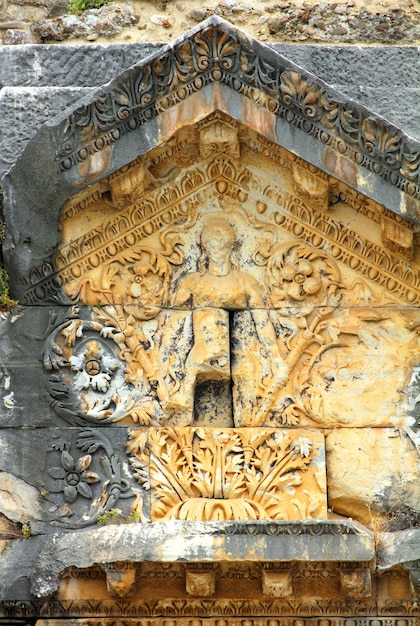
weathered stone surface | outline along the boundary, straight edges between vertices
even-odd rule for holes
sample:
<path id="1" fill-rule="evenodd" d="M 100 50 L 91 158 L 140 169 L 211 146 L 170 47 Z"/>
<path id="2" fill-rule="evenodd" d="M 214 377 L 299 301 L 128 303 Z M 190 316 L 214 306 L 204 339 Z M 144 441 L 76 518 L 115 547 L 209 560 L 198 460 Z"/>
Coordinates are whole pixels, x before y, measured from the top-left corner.
<path id="1" fill-rule="evenodd" d="M 34 611 L 37 616 L 171 616 L 175 618 L 229 613 L 238 616 L 376 615 L 380 596 L 382 614 L 396 615 L 395 600 L 402 597 L 401 614 L 410 613 L 416 574 L 398 571 L 398 583 L 376 594 L 373 534 L 352 522 L 327 518 L 343 515 L 392 530 L 419 521 L 418 452 L 411 429 L 417 429 L 420 277 L 417 237 L 418 212 L 416 178 L 418 145 L 363 107 L 326 88 L 322 82 L 215 18 L 99 89 L 42 126 L 4 180 L 7 236 L 5 258 L 20 305 L 1 325 L 1 469 L 5 484 L 1 512 L 7 519 L 0 582 L 3 615 L 9 615 L 16 601 L 29 602 L 59 593 Z M 26 540 L 10 536 L 10 519 L 25 525 Z M 38 507 L 10 500 L 11 484 Z"/>
<path id="2" fill-rule="evenodd" d="M 4 174 L 14 163 L 29 141 L 36 133 L 40 125 L 77 101 L 85 94 L 89 93 L 93 90 L 89 88 L 65 87 L 39 87 L 4 87 L 0 92 L 0 105 L 3 121 L 1 139 L 0 175 Z"/>
<path id="3" fill-rule="evenodd" d="M 32 534 L 54 532 L 58 529 L 81 528 L 97 523 L 100 516 L 118 505 L 117 518 L 126 519 L 130 513 L 130 506 L 143 495 L 129 469 L 125 453 L 127 434 L 126 428 L 117 429 L 111 433 L 89 429 L 59 429 L 43 428 L 27 432 L 17 429 L 3 429 L 0 436 L 2 477 L 4 485 L 0 500 L 0 511 L 12 520 L 31 523 Z M 135 517 L 140 520 L 148 517 L 148 503 L 144 497 L 145 502 L 138 504 L 142 512 Z"/>
<path id="4" fill-rule="evenodd" d="M 42 515 L 39 498 L 40 496 L 39 491 L 34 487 L 5 471 L 0 471 L 0 512 L 11 520 L 26 523 L 35 520 L 39 520 Z"/>
<path id="5" fill-rule="evenodd" d="M 143 60 L 149 55 L 163 47 L 163 44 L 144 43 L 128 44 L 88 45 L 89 44 L 75 46 L 67 45 L 58 46 L 50 45 L 34 45 L 14 48 L 0 47 L 0 82 L 1 86 L 20 87 L 93 87 L 105 84 L 115 76 L 131 66 Z"/>
<path id="6" fill-rule="evenodd" d="M 326 435 L 326 447 L 328 470 L 328 488 L 329 504 L 337 513 L 355 518 L 367 524 L 377 517 L 384 519 L 382 527 L 386 528 L 387 523 L 398 529 L 398 522 L 403 527 L 410 524 L 410 511 L 413 523 L 420 510 L 420 487 L 418 477 L 418 452 L 410 437 L 402 431 L 387 429 L 338 429 Z"/>
<path id="7" fill-rule="evenodd" d="M 410 89 L 418 82 L 418 66 L 419 62 L 417 46 L 376 46 L 372 47 L 354 46 L 302 45 L 274 44 L 273 48 L 299 65 L 305 67 L 327 83 L 334 86 L 357 90 L 367 87 L 373 89 L 378 87 L 387 88 L 391 91 L 394 86 Z"/>
<path id="8" fill-rule="evenodd" d="M 315 522 L 301 522 L 298 527 L 286 522 L 261 523 L 257 526 L 247 523 L 212 522 L 200 523 L 171 521 L 167 523 L 115 525 L 93 530 L 42 537 L 32 537 L 29 542 L 15 541 L 2 560 L 2 570 L 0 576 L 0 594 L 3 599 L 14 599 L 13 587 L 16 579 L 16 563 L 20 562 L 21 570 L 31 582 L 31 592 L 41 598 L 57 591 L 59 574 L 69 567 L 85 568 L 92 565 L 116 561 L 139 562 L 154 561 L 168 563 L 175 561 L 197 562 L 202 561 L 298 561 L 302 560 L 329 561 L 370 561 L 374 555 L 373 537 L 371 533 L 354 522 L 343 522 L 325 521 L 321 527 Z"/>
<path id="9" fill-rule="evenodd" d="M 409 529 L 392 532 L 382 532 L 378 534 L 379 548 L 378 552 L 379 566 L 382 569 L 386 569 L 400 563 L 406 563 L 414 567 L 414 562 L 420 559 L 420 528 L 411 528 Z"/>

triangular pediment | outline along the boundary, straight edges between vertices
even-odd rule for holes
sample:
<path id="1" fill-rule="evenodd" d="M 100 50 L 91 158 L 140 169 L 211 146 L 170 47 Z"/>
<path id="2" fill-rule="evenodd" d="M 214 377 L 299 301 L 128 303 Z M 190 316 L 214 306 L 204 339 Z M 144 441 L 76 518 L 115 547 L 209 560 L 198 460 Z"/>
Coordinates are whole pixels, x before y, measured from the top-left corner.
<path id="1" fill-rule="evenodd" d="M 49 267 L 53 268 L 55 251 L 59 241 L 58 214 L 65 200 L 77 191 L 89 188 L 167 141 L 178 131 L 202 120 L 215 111 L 219 111 L 317 168 L 320 173 L 331 176 L 402 217 L 417 224 L 419 217 L 419 190 L 418 186 L 419 146 L 397 128 L 355 102 L 344 97 L 315 77 L 287 60 L 272 49 L 252 39 L 222 19 L 214 16 L 162 50 L 122 73 L 91 96 L 87 96 L 43 127 L 29 144 L 4 182 L 6 200 L 18 208 L 5 215 L 10 237 L 4 247 L 7 266 L 14 275 L 15 294 L 23 301 L 27 300 L 28 282 L 36 287 L 40 298 L 44 300 L 55 287 Z M 396 247 L 411 246 L 402 233 L 394 233 Z"/>
<path id="2" fill-rule="evenodd" d="M 171 44 L 115 79 L 92 101 L 77 107 L 56 130 L 57 154 L 62 170 L 70 172 L 77 167 L 79 174 L 95 176 L 100 161 L 105 161 L 107 148 L 156 119 L 160 127 L 160 118 L 173 110 L 172 122 L 183 124 L 185 113 L 178 112 L 196 93 L 205 95 L 201 108 L 186 113 L 191 119 L 199 117 L 212 106 L 208 96 L 215 86 L 223 87 L 233 102 L 231 112 L 238 121 L 246 117 L 246 108 L 255 106 L 260 113 L 254 121 L 255 126 L 266 125 L 265 132 L 274 132 L 279 143 L 299 154 L 304 149 L 305 137 L 322 154 L 321 167 L 356 185 L 363 186 L 363 177 L 371 183 L 365 188 L 380 201 L 381 188 L 372 181 L 378 176 L 407 195 L 406 201 L 394 202 L 394 210 L 414 219 L 418 218 L 418 170 L 419 164 L 418 143 L 408 137 L 399 129 L 357 103 L 347 98 L 267 46 L 258 42 L 220 18 L 213 16 Z M 287 146 L 289 133 L 294 134 L 292 143 Z M 94 158 L 97 153 L 104 155 L 105 159 Z"/>

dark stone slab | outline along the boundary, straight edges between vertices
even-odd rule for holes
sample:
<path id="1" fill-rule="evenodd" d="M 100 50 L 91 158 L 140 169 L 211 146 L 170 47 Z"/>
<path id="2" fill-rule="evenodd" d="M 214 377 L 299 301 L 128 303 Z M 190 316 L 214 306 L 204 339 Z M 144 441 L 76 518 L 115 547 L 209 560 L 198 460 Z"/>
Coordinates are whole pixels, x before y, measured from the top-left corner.
<path id="1" fill-rule="evenodd" d="M 0 137 L 0 176 L 4 174 L 14 163 L 29 141 L 36 133 L 39 128 L 44 122 L 53 117 L 76 102 L 84 95 L 91 92 L 93 88 L 83 87 L 5 87 L 0 92 L 0 107 L 2 122 L 2 127 Z"/>
<path id="2" fill-rule="evenodd" d="M 378 567 L 381 569 L 387 569 L 404 562 L 420 561 L 420 528 L 413 528 L 411 529 L 392 532 L 384 532 L 379 534 L 378 539 L 379 550 L 378 551 Z"/>
<path id="3" fill-rule="evenodd" d="M 418 46 L 342 46 L 277 44 L 272 46 L 275 50 L 332 85 L 346 85 L 355 89 L 362 85 L 371 88 L 385 88 L 394 89 L 398 87 L 412 88 L 419 83 L 420 60 Z"/>
<path id="4" fill-rule="evenodd" d="M 69 307 L 34 307 L 19 307 L 7 319 L 0 323 L 0 419 L 3 428 L 22 427 L 43 427 L 64 425 L 65 423 L 53 409 L 52 403 L 48 401 L 47 386 L 49 372 L 45 368 L 43 364 L 45 345 L 49 334 L 69 316 Z"/>
<path id="5" fill-rule="evenodd" d="M 92 87 L 101 85 L 107 82 L 117 74 L 145 58 L 164 44 L 144 43 L 136 44 L 82 45 L 41 45 L 35 44 L 10 47 L 6 46 L 0 47 L 0 86 L 71 87 Z"/>
<path id="6" fill-rule="evenodd" d="M 57 532 L 96 526 L 99 518 L 105 511 L 117 506 L 123 519 L 127 518 L 136 493 L 140 492 L 140 486 L 133 476 L 124 450 L 128 438 L 127 427 L 111 428 L 84 428 L 0 429 L 0 447 L 2 451 L 0 466 L 0 489 L 3 496 L 0 501 L 0 513 L 9 519 L 30 525 L 32 535 L 57 533 Z M 148 495 L 144 497 L 145 502 L 144 513 L 148 511 Z"/>

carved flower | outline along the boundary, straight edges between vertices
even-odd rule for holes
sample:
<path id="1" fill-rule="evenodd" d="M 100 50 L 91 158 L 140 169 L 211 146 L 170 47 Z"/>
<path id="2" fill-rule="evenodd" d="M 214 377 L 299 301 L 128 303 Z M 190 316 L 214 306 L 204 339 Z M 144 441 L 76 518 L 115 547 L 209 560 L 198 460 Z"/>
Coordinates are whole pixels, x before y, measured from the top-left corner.
<path id="1" fill-rule="evenodd" d="M 111 356 L 106 354 L 98 342 L 91 340 L 86 345 L 86 350 L 81 354 L 71 356 L 70 363 L 72 370 L 76 372 L 74 379 L 74 388 L 79 391 L 90 388 L 102 392 L 106 392 L 109 387 L 113 372 L 118 366 L 118 361 Z"/>
<path id="2" fill-rule="evenodd" d="M 71 503 L 75 501 L 78 495 L 91 499 L 93 495 L 92 489 L 89 484 L 97 482 L 101 479 L 96 473 L 87 471 L 91 463 L 91 455 L 86 455 L 75 461 L 70 453 L 63 449 L 61 456 L 61 467 L 53 467 L 48 470 L 48 474 L 53 478 L 57 480 L 57 484 L 50 491 L 57 492 L 63 491 L 66 502 Z"/>
<path id="3" fill-rule="evenodd" d="M 294 300 L 299 301 L 303 300 L 306 295 L 313 295 L 321 288 L 321 281 L 319 277 L 314 276 L 314 269 L 311 263 L 304 259 L 300 259 L 296 264 L 285 264 L 281 271 L 281 275 L 286 293 Z"/>

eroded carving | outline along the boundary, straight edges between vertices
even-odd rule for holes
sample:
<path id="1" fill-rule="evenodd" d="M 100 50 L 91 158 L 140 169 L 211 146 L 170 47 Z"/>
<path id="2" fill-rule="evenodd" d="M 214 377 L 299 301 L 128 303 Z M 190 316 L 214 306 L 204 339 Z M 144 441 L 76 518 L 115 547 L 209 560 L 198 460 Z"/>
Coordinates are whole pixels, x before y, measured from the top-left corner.
<path id="1" fill-rule="evenodd" d="M 293 593 L 292 574 L 290 569 L 287 569 L 278 571 L 269 569 L 271 570 L 263 570 L 262 575 L 262 588 L 263 594 L 269 597 L 284 597 L 291 596 Z"/>
<path id="2" fill-rule="evenodd" d="M 49 449 L 50 455 L 48 473 L 48 477 L 45 483 L 45 491 L 57 506 L 50 509 L 52 523 L 62 527 L 83 528 L 96 522 L 100 515 L 113 508 L 120 498 L 134 497 L 129 482 L 124 474 L 122 462 L 114 452 L 110 440 L 97 430 L 87 429 L 73 433 L 55 436 Z"/>
<path id="3" fill-rule="evenodd" d="M 345 597 L 360 598 L 371 596 L 371 573 L 369 569 L 359 569 L 352 567 L 349 567 L 340 569 L 340 575 L 341 591 Z"/>
<path id="4" fill-rule="evenodd" d="M 186 593 L 195 597 L 210 597 L 214 595 L 216 590 L 216 573 L 213 569 L 212 565 L 203 564 L 203 565 L 195 567 L 190 565 L 186 571 Z"/>
<path id="5" fill-rule="evenodd" d="M 124 562 L 116 562 L 103 565 L 102 568 L 106 574 L 107 591 L 110 596 L 122 598 L 133 596 L 136 590 L 136 582 L 137 568 L 136 564 Z"/>

